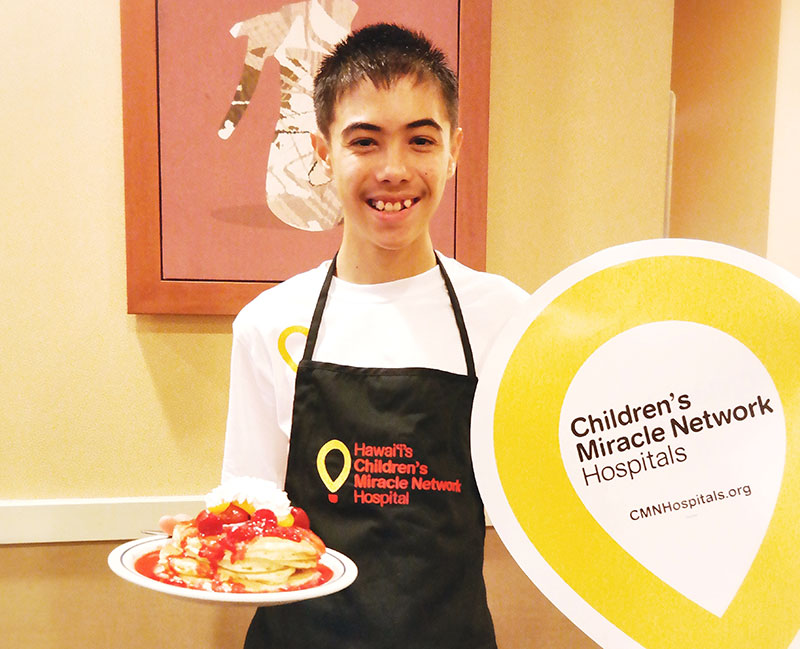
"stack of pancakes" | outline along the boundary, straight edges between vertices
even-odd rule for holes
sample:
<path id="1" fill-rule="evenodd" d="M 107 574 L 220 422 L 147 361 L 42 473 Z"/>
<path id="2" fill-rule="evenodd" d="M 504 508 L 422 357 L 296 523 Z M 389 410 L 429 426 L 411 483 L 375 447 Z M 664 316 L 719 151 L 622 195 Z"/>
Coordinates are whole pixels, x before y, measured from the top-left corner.
<path id="1" fill-rule="evenodd" d="M 177 524 L 171 540 L 161 549 L 158 564 L 155 571 L 158 576 L 174 581 L 176 577 L 190 587 L 227 592 L 265 592 L 298 588 L 319 577 L 318 562 L 325 549 L 321 540 L 312 531 L 302 528 L 284 529 L 282 536 L 258 535 L 245 541 L 232 541 L 232 531 L 238 526 L 228 526 L 220 535 L 202 535 L 193 522 Z"/>

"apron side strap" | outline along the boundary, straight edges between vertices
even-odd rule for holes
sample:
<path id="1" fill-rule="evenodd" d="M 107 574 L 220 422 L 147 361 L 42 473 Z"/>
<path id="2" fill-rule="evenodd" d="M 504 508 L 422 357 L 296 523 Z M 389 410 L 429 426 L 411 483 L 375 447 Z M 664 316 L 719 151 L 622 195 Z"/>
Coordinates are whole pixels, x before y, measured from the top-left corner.
<path id="1" fill-rule="evenodd" d="M 336 255 L 334 255 L 321 289 L 310 325 L 303 356 L 304 361 L 311 361 L 315 347 L 323 312 L 326 304 L 329 290 L 336 268 L 336 259 Z"/>
<path id="2" fill-rule="evenodd" d="M 472 378 L 476 377 L 476 372 L 473 354 L 459 301 L 451 281 L 445 270 L 443 265 L 437 253 L 436 259 L 450 299 L 463 348 L 468 376 Z"/>

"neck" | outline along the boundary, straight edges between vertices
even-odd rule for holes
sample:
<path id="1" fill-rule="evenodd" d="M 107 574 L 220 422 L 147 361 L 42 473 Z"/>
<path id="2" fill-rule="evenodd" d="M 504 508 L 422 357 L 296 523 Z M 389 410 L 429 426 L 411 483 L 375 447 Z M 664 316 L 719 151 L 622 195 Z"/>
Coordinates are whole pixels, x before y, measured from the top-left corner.
<path id="1" fill-rule="evenodd" d="M 436 259 L 433 247 L 429 239 L 416 249 L 389 250 L 378 248 L 372 248 L 367 251 L 355 251 L 343 241 L 337 257 L 336 275 L 346 281 L 358 284 L 375 284 L 388 282 L 414 276 L 430 270 L 436 265 Z"/>

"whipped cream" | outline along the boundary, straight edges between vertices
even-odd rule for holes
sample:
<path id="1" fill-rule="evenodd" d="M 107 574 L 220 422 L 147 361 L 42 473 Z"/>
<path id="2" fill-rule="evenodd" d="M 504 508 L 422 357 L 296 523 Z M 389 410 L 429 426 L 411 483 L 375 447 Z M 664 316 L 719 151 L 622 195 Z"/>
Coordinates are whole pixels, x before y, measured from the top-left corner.
<path id="1" fill-rule="evenodd" d="M 243 477 L 232 478 L 214 489 L 205 496 L 205 502 L 208 509 L 227 503 L 237 502 L 241 504 L 248 503 L 256 510 L 261 509 L 270 509 L 278 519 L 288 516 L 291 511 L 291 503 L 286 493 L 275 483 L 264 479 L 243 476 Z"/>

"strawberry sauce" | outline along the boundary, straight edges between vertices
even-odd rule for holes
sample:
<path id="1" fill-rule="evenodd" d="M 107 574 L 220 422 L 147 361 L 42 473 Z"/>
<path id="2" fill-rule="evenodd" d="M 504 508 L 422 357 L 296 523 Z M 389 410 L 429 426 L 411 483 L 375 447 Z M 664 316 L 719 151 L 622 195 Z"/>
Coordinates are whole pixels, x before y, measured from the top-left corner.
<path id="1" fill-rule="evenodd" d="M 273 513 L 263 509 L 251 517 L 245 511 L 239 520 L 226 521 L 204 510 L 185 531 L 180 544 L 185 551 L 187 538 L 199 537 L 204 540 L 198 555 L 207 562 L 198 566 L 202 572 L 199 576 L 205 579 L 201 585 L 186 582 L 169 566 L 157 570 L 160 552 L 156 550 L 141 556 L 135 563 L 135 570 L 145 576 L 160 582 L 187 588 L 233 593 L 264 592 L 284 592 L 313 588 L 329 581 L 333 575 L 331 568 L 318 563 L 315 577 L 296 586 L 266 587 L 261 591 L 248 591 L 240 584 L 217 578 L 217 564 L 229 551 L 232 564 L 243 558 L 249 541 L 258 536 L 274 536 L 297 542 L 308 541 L 317 551 L 319 557 L 325 550 L 323 542 L 307 528 L 295 525 L 285 527 L 278 524 Z"/>
<path id="2" fill-rule="evenodd" d="M 163 583 L 198 590 L 210 590 L 215 592 L 246 593 L 254 591 L 247 591 L 239 584 L 233 584 L 209 578 L 208 584 L 209 588 L 205 588 L 188 584 L 176 576 L 168 577 L 155 574 L 154 570 L 159 559 L 159 551 L 156 550 L 145 554 L 137 559 L 134 566 L 136 571 L 144 576 Z M 318 575 L 307 582 L 296 586 L 286 586 L 274 589 L 265 590 L 259 592 L 286 592 L 303 590 L 319 586 L 329 581 L 334 576 L 331 568 L 320 563 L 316 568 Z"/>

